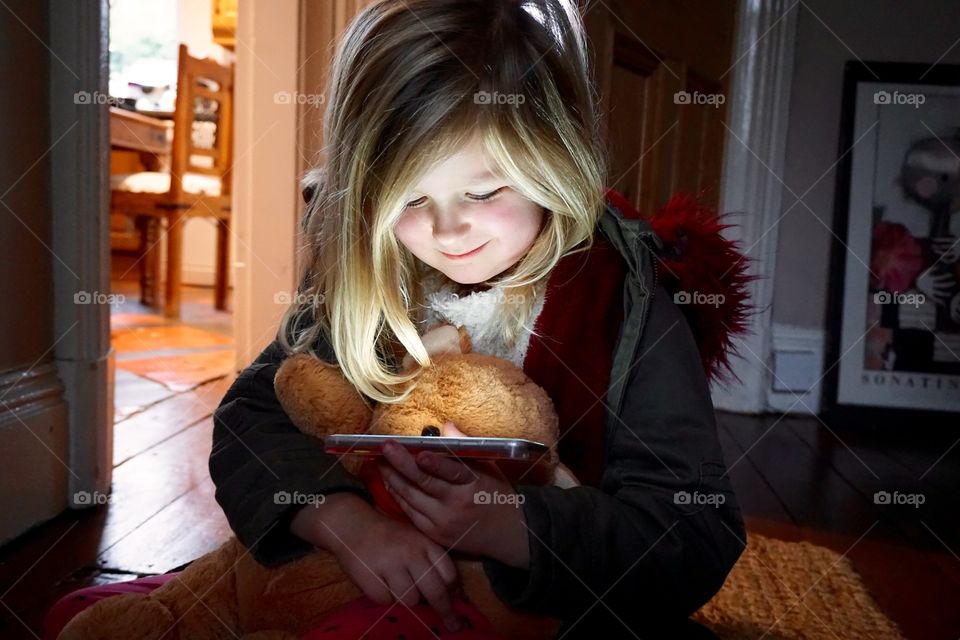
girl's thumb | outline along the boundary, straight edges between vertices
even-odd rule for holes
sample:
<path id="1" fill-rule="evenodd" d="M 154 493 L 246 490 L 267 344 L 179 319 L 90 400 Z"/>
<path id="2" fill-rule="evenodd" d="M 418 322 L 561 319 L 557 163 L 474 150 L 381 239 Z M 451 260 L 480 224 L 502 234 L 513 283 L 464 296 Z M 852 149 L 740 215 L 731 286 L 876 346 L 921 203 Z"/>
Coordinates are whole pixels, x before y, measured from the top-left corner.
<path id="1" fill-rule="evenodd" d="M 467 437 L 466 434 L 462 433 L 453 423 L 448 421 L 443 426 L 443 435 L 447 437 Z"/>

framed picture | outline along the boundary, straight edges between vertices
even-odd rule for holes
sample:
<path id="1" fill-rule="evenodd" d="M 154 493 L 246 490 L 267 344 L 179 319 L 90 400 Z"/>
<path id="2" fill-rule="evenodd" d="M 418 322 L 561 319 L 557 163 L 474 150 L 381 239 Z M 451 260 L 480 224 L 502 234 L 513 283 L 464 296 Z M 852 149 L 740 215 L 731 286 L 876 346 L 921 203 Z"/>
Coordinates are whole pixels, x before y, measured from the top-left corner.
<path id="1" fill-rule="evenodd" d="M 914 426 L 940 424 L 960 427 L 960 66 L 850 61 L 845 66 L 828 312 L 828 339 L 824 395 L 826 416 L 841 424 Z"/>

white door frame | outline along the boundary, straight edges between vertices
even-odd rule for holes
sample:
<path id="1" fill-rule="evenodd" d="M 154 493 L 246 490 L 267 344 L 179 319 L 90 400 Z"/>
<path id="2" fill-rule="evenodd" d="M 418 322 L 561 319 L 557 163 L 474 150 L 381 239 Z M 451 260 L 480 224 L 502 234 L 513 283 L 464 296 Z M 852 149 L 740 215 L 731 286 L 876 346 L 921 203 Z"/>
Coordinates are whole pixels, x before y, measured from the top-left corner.
<path id="1" fill-rule="evenodd" d="M 236 371 L 242 370 L 273 340 L 290 293 L 295 292 L 297 227 L 300 210 L 298 180 L 298 96 L 300 66 L 300 8 L 298 2 L 276 2 L 272 0 L 241 0 L 238 4 L 238 22 L 236 34 L 235 127 L 233 186 L 233 229 L 236 239 L 234 302 L 234 336 L 236 347 Z"/>
<path id="2" fill-rule="evenodd" d="M 749 334 L 733 342 L 740 356 L 731 361 L 732 369 L 742 382 L 725 385 L 714 383 L 711 390 L 715 408 L 744 413 L 761 413 L 769 409 L 767 400 L 772 378 L 772 304 L 779 217 L 781 216 L 784 187 L 782 177 L 785 155 L 797 18 L 797 3 L 789 0 L 740 0 L 733 62 L 729 117 L 725 151 L 721 212 L 735 212 L 727 222 L 737 225 L 726 230 L 726 236 L 739 242 L 740 248 L 754 260 L 750 273 L 762 276 L 748 284 L 751 304 L 756 308 L 748 323 Z"/>
<path id="3" fill-rule="evenodd" d="M 113 352 L 110 343 L 109 304 L 76 304 L 75 294 L 108 294 L 110 290 L 109 141 L 109 105 L 75 100 L 76 91 L 108 96 L 108 1 L 100 0 L 95 2 L 59 3 L 50 9 L 50 66 L 51 184 L 53 272 L 55 363 L 64 385 L 68 411 L 69 446 L 67 500 L 69 506 L 90 506 L 90 501 L 76 500 L 77 492 L 108 492 L 112 474 L 113 385 L 112 380 Z"/>

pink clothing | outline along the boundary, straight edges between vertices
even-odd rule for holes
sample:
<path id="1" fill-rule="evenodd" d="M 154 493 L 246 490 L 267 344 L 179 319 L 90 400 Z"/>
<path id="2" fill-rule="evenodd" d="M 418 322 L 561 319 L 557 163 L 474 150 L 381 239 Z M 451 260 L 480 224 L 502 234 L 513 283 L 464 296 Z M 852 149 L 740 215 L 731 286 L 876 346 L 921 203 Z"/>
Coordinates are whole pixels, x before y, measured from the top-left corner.
<path id="1" fill-rule="evenodd" d="M 380 606 L 367 598 L 363 597 L 340 607 L 329 614 L 321 626 L 305 635 L 302 640 L 332 640 L 355 639 L 362 636 L 371 640 L 393 640 L 401 636 L 411 640 L 434 637 L 468 640 L 503 640 L 503 636 L 496 634 L 484 616 L 473 606 L 459 598 L 454 601 L 455 610 L 464 621 L 459 632 L 448 631 L 435 611 L 428 604 L 418 604 L 409 608 L 400 603 Z M 129 581 L 80 589 L 66 595 L 56 602 L 46 615 L 43 625 L 43 640 L 55 640 L 67 623 L 82 610 L 107 597 L 130 593 L 148 593 L 178 575 L 177 572 Z"/>

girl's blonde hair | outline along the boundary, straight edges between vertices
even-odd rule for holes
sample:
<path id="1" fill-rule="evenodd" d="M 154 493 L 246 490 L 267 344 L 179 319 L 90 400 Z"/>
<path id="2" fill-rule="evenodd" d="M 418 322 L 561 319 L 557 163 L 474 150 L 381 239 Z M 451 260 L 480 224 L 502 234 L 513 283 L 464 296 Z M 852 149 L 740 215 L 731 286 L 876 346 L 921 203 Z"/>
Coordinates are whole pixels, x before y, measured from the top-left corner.
<path id="1" fill-rule="evenodd" d="M 377 402 L 405 401 L 420 369 L 400 375 L 398 360 L 407 351 L 422 368 L 432 365 L 415 326 L 422 320 L 420 278 L 434 271 L 397 241 L 392 228 L 405 209 L 407 193 L 428 170 L 477 135 L 489 162 L 507 177 L 519 193 L 546 210 L 540 235 L 523 258 L 489 284 L 502 286 L 502 337 L 511 345 L 526 327 L 535 304 L 533 290 L 565 255 L 590 249 L 595 225 L 602 213 L 607 164 L 599 139 L 584 29 L 574 0 L 382 0 L 362 11 L 348 27 L 336 52 L 325 96 L 323 163 L 304 178 L 305 192 L 313 193 L 302 221 L 305 250 L 300 289 L 281 322 L 280 339 L 287 352 L 311 352 L 321 334 L 328 340 L 344 375 L 363 395 Z"/>

